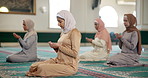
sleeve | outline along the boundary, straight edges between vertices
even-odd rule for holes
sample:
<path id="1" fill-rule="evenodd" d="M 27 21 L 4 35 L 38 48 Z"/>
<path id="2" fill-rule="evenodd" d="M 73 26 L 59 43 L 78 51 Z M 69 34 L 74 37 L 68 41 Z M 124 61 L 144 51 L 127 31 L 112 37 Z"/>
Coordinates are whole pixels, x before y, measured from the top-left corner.
<path id="1" fill-rule="evenodd" d="M 122 49 L 122 44 L 123 44 L 121 40 L 119 40 L 119 48 Z"/>
<path id="2" fill-rule="evenodd" d="M 122 36 L 121 40 L 126 47 L 132 50 L 136 48 L 138 41 L 138 35 L 136 31 L 134 31 L 131 36 L 131 41 L 130 42 L 123 37 Z"/>
<path id="3" fill-rule="evenodd" d="M 123 41 L 122 43 L 121 39 L 119 39 L 119 48 L 122 49 L 122 47 Z M 121 33 L 124 34 L 124 33 L 125 32 Z"/>
<path id="4" fill-rule="evenodd" d="M 64 46 L 60 46 L 59 49 L 60 50 L 64 53 L 74 58 L 76 58 L 78 55 L 79 50 L 80 46 L 81 35 L 79 31 L 73 31 L 71 34 L 70 38 L 71 40 L 71 48 L 69 48 Z"/>
<path id="5" fill-rule="evenodd" d="M 93 40 L 92 41 L 93 46 L 97 46 L 101 48 L 103 48 L 106 44 L 106 42 L 105 41 L 101 39 L 96 38 Z"/>
<path id="6" fill-rule="evenodd" d="M 22 38 L 19 38 L 19 42 L 21 47 L 27 49 L 28 50 L 32 45 L 36 39 L 36 36 L 35 35 L 31 36 L 28 38 L 27 39 L 25 42 Z"/>

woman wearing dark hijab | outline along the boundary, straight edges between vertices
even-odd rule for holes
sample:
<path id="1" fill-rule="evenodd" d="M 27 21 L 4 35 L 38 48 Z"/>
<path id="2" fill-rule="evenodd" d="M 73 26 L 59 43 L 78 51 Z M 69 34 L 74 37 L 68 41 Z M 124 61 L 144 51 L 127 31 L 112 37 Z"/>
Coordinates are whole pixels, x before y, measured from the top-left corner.
<path id="1" fill-rule="evenodd" d="M 108 63 L 106 64 L 113 66 L 127 66 L 131 65 L 135 66 L 136 65 L 140 65 L 139 63 L 139 59 L 140 57 L 142 48 L 141 47 L 141 38 L 139 30 L 133 25 L 136 25 L 136 17 L 131 14 L 125 14 L 124 17 L 124 19 L 123 19 L 126 30 L 121 34 L 123 35 L 117 34 L 116 35 L 116 36 L 119 40 L 119 46 L 121 50 L 121 53 L 119 53 L 109 58 Z"/>

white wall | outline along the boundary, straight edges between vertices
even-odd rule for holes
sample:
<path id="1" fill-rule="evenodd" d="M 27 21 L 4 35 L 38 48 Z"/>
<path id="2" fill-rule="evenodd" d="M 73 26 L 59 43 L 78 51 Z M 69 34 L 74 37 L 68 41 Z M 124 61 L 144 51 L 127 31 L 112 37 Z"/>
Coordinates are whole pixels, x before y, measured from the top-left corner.
<path id="1" fill-rule="evenodd" d="M 119 32 L 119 33 L 124 31 L 125 29 L 124 25 L 123 24 L 123 15 L 127 13 L 133 13 L 134 9 L 135 11 L 135 6 L 133 5 L 118 5 L 116 1 L 117 0 L 100 0 L 102 1 L 100 7 L 101 8 L 105 6 L 111 6 L 117 11 L 118 17 L 118 27 L 111 28 L 107 28 L 108 31 L 111 32 Z M 111 16 L 111 18 L 115 18 L 113 17 Z"/>
<path id="2" fill-rule="evenodd" d="M 81 32 L 90 32 L 88 33 L 92 32 L 96 32 L 95 28 L 94 30 L 94 24 L 93 26 L 94 22 L 94 19 L 98 17 L 99 16 L 98 11 L 99 13 L 99 7 L 98 7 L 93 10 L 92 9 L 92 1 L 94 0 L 71 0 L 71 11 L 73 14 L 77 22 L 77 25 L 76 25 Z"/>
<path id="3" fill-rule="evenodd" d="M 0 14 L 0 31 L 3 31 L 7 32 L 11 31 L 15 32 L 19 31 L 19 32 L 23 31 L 22 24 L 22 20 L 25 18 L 30 18 L 34 20 L 35 24 L 35 29 L 39 32 L 60 32 L 60 29 L 49 29 L 49 20 L 53 20 L 49 18 L 49 0 L 36 0 L 36 15 L 30 15 L 12 14 Z M 91 5 L 92 7 L 92 1 L 94 0 L 71 0 L 71 11 L 75 18 L 77 22 L 76 27 L 82 32 L 84 32 L 93 33 L 97 31 L 94 28 L 93 22 L 95 18 L 97 18 L 99 15 L 99 7 L 98 7 L 93 10 L 92 11 Z M 123 27 L 122 21 L 122 17 L 124 13 L 134 12 L 135 8 L 134 6 L 121 6 L 116 4 L 116 0 L 101 0 L 102 2 L 100 7 L 102 7 L 108 5 L 113 6 L 118 13 L 119 19 L 119 27 L 117 28 L 106 28 L 110 31 L 114 31 L 119 32 L 123 31 L 124 25 Z M 42 13 L 40 9 L 43 6 L 47 7 L 47 11 L 48 10 L 46 13 Z"/>
<path id="4" fill-rule="evenodd" d="M 35 23 L 35 29 L 41 31 L 47 30 L 48 28 L 48 12 L 44 14 L 42 12 L 41 14 L 40 7 L 44 6 L 48 7 L 48 0 L 36 0 L 36 15 L 29 15 L 15 14 L 0 14 L 0 31 L 23 31 L 22 24 L 22 20 L 26 18 L 28 18 L 32 19 Z"/>
<path id="5" fill-rule="evenodd" d="M 147 10 L 148 6 L 147 3 L 148 5 L 148 0 L 137 0 L 138 5 L 137 3 L 136 8 L 136 9 L 138 13 L 137 12 L 137 16 L 138 20 L 137 18 L 138 26 L 138 28 L 141 30 L 147 31 L 148 29 L 148 8 Z"/>
<path id="6" fill-rule="evenodd" d="M 49 20 L 53 20 L 51 19 L 49 19 L 49 7 L 48 9 L 49 5 L 49 0 L 36 0 L 36 15 L 30 15 L 14 14 L 0 14 L 0 31 L 11 32 L 19 32 L 23 31 L 22 24 L 22 20 L 26 18 L 31 18 L 35 23 L 35 29 L 39 32 L 60 32 L 60 29 L 49 29 Z M 71 11 L 73 14 L 77 22 L 77 28 L 82 32 L 94 32 L 94 28 L 90 26 L 94 25 L 93 24 L 93 19 L 97 17 L 98 15 L 98 11 L 96 11 L 100 9 L 98 9 L 92 10 L 91 8 L 92 0 L 71 0 Z M 48 10 L 46 13 L 42 13 L 40 9 L 43 6 L 47 7 L 47 11 Z M 87 28 L 90 27 L 89 29 Z"/>

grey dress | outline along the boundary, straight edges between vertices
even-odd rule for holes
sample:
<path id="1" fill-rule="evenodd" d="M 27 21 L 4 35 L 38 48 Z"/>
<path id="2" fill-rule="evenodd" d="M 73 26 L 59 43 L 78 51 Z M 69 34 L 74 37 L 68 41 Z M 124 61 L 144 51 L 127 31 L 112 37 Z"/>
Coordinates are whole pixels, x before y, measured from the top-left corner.
<path id="1" fill-rule="evenodd" d="M 17 39 L 19 40 L 19 43 L 22 49 L 22 51 L 8 56 L 6 59 L 7 62 L 27 62 L 36 61 L 37 59 L 37 41 L 38 39 L 37 34 L 35 34 L 31 36 L 24 40 L 21 38 Z"/>
<path id="2" fill-rule="evenodd" d="M 140 57 L 137 53 L 137 49 L 138 37 L 138 33 L 135 31 L 129 33 L 128 32 L 124 32 L 123 35 L 124 36 L 120 39 L 119 46 L 121 50 L 121 53 L 117 53 L 117 54 L 110 57 L 107 64 L 116 65 L 116 66 L 129 65 L 135 65 L 139 64 L 139 57 Z"/>

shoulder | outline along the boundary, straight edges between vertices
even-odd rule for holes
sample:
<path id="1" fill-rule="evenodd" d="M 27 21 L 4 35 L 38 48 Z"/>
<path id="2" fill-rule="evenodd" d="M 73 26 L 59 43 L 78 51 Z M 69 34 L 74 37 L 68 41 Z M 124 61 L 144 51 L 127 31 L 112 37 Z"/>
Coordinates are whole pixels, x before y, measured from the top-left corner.
<path id="1" fill-rule="evenodd" d="M 75 28 L 76 29 L 71 30 L 71 34 L 74 35 L 81 36 L 81 34 L 79 30 Z"/>
<path id="2" fill-rule="evenodd" d="M 137 33 L 137 31 L 133 31 L 132 33 Z"/>
<path id="3" fill-rule="evenodd" d="M 121 34 L 129 34 L 127 33 L 133 34 L 137 34 L 137 31 L 127 32 L 126 31 Z"/>
<path id="4" fill-rule="evenodd" d="M 138 32 L 136 31 L 134 31 L 130 33 L 133 33 L 131 34 L 138 35 Z"/>
<path id="5" fill-rule="evenodd" d="M 79 33 L 80 35 L 80 31 L 79 30 L 75 28 L 75 29 L 72 30 L 71 33 Z"/>
<path id="6" fill-rule="evenodd" d="M 31 36 L 37 36 L 37 33 L 36 33 Z"/>
<path id="7" fill-rule="evenodd" d="M 37 34 L 34 34 L 29 37 L 27 37 L 32 39 L 33 38 L 37 38 L 38 37 Z"/>
<path id="8" fill-rule="evenodd" d="M 77 28 L 73 28 L 75 29 L 72 29 L 72 32 L 80 32 Z"/>

